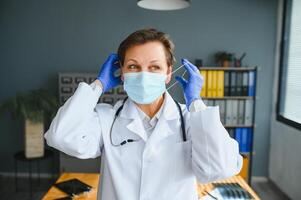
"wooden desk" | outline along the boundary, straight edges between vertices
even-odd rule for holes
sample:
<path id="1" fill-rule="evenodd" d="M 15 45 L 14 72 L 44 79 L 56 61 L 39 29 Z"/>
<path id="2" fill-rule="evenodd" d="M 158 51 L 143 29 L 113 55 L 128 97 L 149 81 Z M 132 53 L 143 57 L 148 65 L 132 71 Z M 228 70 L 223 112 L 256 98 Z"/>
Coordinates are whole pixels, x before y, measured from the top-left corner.
<path id="1" fill-rule="evenodd" d="M 56 182 L 59 182 L 67 180 L 74 178 L 76 178 L 92 186 L 93 189 L 89 192 L 90 193 L 80 195 L 73 199 L 78 200 L 96 200 L 97 195 L 98 183 L 100 174 L 88 173 L 63 173 Z M 245 189 L 251 193 L 253 197 L 257 200 L 261 200 L 241 176 L 234 176 L 234 177 L 220 181 L 216 181 L 215 183 L 238 183 Z M 42 200 L 53 200 L 57 198 L 61 198 L 67 196 L 66 194 L 62 192 L 58 189 L 56 187 L 52 186 L 43 198 Z M 198 184 L 198 189 L 199 197 L 206 195 L 205 191 L 210 192 L 213 188 L 213 187 L 212 183 L 208 184 Z"/>

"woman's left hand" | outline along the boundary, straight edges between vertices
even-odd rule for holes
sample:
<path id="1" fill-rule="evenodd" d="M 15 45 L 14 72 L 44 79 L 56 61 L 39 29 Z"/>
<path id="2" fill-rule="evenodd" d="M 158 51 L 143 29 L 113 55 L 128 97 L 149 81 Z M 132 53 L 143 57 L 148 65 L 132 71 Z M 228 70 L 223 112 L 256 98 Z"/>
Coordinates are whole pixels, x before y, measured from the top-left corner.
<path id="1" fill-rule="evenodd" d="M 200 99 L 200 93 L 203 85 L 204 79 L 200 73 L 200 72 L 196 66 L 191 63 L 186 59 L 181 59 L 182 63 L 188 72 L 189 74 L 188 80 L 186 80 L 182 77 L 178 76 L 176 76 L 176 80 L 181 83 L 182 86 L 184 91 L 184 95 L 186 103 L 187 108 L 188 110 L 190 105 L 194 100 L 199 99 Z"/>

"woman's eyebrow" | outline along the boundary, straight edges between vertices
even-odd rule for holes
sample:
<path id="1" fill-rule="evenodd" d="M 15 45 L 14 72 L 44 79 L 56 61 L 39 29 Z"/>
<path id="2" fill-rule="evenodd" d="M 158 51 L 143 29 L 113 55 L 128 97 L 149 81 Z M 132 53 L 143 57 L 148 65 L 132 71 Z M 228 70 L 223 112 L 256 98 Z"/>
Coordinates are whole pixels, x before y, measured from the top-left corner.
<path id="1" fill-rule="evenodd" d="M 150 61 L 150 63 L 153 63 L 159 61 L 157 60 L 154 60 Z"/>
<path id="2" fill-rule="evenodd" d="M 127 63 L 131 61 L 136 62 L 134 63 L 139 63 L 137 60 L 133 59 L 129 59 L 125 62 Z M 160 61 L 158 60 L 154 59 L 156 60 L 151 60 L 150 63 L 154 63 Z"/>
<path id="3" fill-rule="evenodd" d="M 134 59 L 129 59 L 129 61 L 128 59 L 126 63 L 128 63 L 130 61 L 136 62 L 136 63 L 138 62 Z"/>

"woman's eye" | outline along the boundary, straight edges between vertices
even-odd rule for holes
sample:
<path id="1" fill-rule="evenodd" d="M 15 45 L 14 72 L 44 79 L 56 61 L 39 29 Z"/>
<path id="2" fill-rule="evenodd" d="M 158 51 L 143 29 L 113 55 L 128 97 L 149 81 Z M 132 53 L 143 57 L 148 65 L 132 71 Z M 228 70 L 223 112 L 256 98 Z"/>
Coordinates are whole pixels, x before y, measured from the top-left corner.
<path id="1" fill-rule="evenodd" d="M 128 65 L 128 69 L 136 69 L 138 67 L 135 65 Z"/>
<path id="2" fill-rule="evenodd" d="M 160 68 L 160 66 L 156 65 L 151 66 L 151 69 L 154 70 L 159 70 Z"/>

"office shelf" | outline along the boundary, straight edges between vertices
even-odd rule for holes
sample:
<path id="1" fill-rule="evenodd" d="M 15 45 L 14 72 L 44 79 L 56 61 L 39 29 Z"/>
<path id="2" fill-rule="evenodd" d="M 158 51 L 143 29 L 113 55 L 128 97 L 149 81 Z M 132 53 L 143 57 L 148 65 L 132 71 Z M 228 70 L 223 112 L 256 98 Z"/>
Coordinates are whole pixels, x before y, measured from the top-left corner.
<path id="1" fill-rule="evenodd" d="M 219 105 L 221 114 L 221 121 L 226 129 L 227 129 L 231 137 L 238 138 L 234 136 L 236 131 L 238 134 L 241 130 L 235 128 L 248 128 L 248 130 L 240 133 L 242 134 L 249 133 L 249 129 L 251 129 L 250 144 L 249 148 L 250 152 L 240 152 L 240 154 L 244 156 L 244 165 L 242 172 L 250 185 L 251 183 L 252 169 L 253 155 L 255 154 L 253 151 L 254 136 L 255 120 L 255 105 L 258 98 L 256 95 L 256 90 L 257 86 L 256 81 L 258 67 L 230 67 L 207 66 L 198 68 L 207 82 L 204 83 L 205 87 L 205 91 L 202 90 L 201 97 L 207 106 L 215 106 Z M 252 125 L 239 124 L 235 124 L 235 122 L 250 124 Z M 232 74 L 236 77 L 232 81 Z M 233 94 L 233 96 L 224 96 L 224 94 L 230 95 Z M 233 111 L 233 107 L 237 109 L 237 111 Z M 227 72 L 227 79 L 224 77 Z M 244 74 L 247 74 L 247 78 L 245 78 Z M 248 103 L 248 112 L 246 106 Z M 242 96 L 238 96 L 241 94 L 245 94 Z M 244 96 L 247 94 L 252 96 Z M 253 82 L 248 82 L 253 79 Z M 234 93 L 232 87 L 234 87 Z M 253 112 L 250 114 L 245 114 L 248 113 Z"/>

